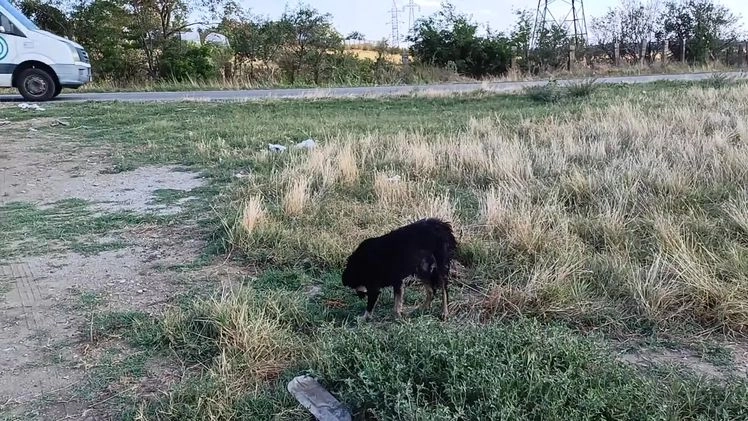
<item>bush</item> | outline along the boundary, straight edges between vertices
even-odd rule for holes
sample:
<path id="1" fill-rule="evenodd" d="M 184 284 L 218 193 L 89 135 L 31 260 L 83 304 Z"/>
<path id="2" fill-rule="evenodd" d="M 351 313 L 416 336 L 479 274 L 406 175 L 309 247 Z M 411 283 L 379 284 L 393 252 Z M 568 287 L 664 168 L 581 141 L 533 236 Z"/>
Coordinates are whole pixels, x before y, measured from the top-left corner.
<path id="1" fill-rule="evenodd" d="M 570 420 L 593 419 L 741 419 L 748 415 L 748 384 L 744 381 L 723 385 L 700 383 L 688 376 L 675 380 L 647 375 L 614 360 L 601 345 L 573 334 L 565 328 L 548 328 L 535 321 L 521 321 L 508 326 L 493 325 L 445 326 L 437 322 L 423 319 L 386 328 L 365 326 L 354 330 L 322 332 L 320 337 L 325 339 L 317 369 L 328 386 L 367 419 L 429 420 L 478 419 L 559 419 Z"/>
<path id="2" fill-rule="evenodd" d="M 552 81 L 547 84 L 527 87 L 524 90 L 525 95 L 533 101 L 543 103 L 555 103 L 568 98 L 575 99 L 585 98 L 591 96 L 597 90 L 599 86 L 596 82 L 596 78 L 584 81 L 570 84 L 564 87 L 559 86 L 557 81 Z"/>
<path id="3" fill-rule="evenodd" d="M 216 78 L 219 73 L 218 66 L 212 56 L 212 47 L 205 45 L 200 46 L 179 41 L 170 42 L 164 49 L 159 64 L 159 73 L 162 78 L 178 81 L 193 80 L 208 80 Z"/>
<path id="4" fill-rule="evenodd" d="M 532 86 L 524 88 L 524 92 L 527 97 L 534 101 L 544 103 L 554 103 L 559 101 L 564 97 L 563 92 L 555 80 L 545 85 Z"/>
<path id="5" fill-rule="evenodd" d="M 715 73 L 707 79 L 707 85 L 715 89 L 721 89 L 726 87 L 732 84 L 733 79 L 724 73 L 720 72 Z"/>
<path id="6" fill-rule="evenodd" d="M 569 97 L 576 98 L 590 97 L 598 88 L 600 86 L 596 83 L 596 79 L 590 79 L 581 82 L 569 84 L 566 88 L 566 91 Z"/>
<path id="7" fill-rule="evenodd" d="M 412 43 L 411 52 L 418 63 L 446 67 L 452 62 L 456 68 L 457 73 L 478 78 L 489 75 L 500 75 L 506 73 L 511 61 L 511 52 L 508 39 L 500 34 L 496 35 L 490 33 L 486 36 L 478 36 L 478 25 L 470 21 L 468 17 L 457 13 L 453 5 L 445 4 L 442 10 L 429 18 L 419 21 L 414 29 L 414 34 L 408 38 Z"/>

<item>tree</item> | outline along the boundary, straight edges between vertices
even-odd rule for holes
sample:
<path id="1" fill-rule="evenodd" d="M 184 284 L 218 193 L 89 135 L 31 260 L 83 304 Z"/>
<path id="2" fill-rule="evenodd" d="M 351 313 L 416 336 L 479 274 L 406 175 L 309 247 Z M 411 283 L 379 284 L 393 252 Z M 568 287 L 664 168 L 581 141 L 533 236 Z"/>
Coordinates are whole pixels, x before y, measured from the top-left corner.
<path id="1" fill-rule="evenodd" d="M 726 44 L 737 39 L 737 32 L 736 25 L 739 19 L 726 7 L 715 3 L 711 0 L 686 0 L 679 2 L 671 1 L 667 3 L 663 18 L 665 35 L 669 37 L 674 37 L 678 40 L 686 40 L 686 60 L 704 62 L 715 59 L 715 53 L 724 48 Z M 674 46 L 683 49 L 683 45 L 678 44 Z M 682 52 L 678 52 L 679 57 Z"/>
<path id="2" fill-rule="evenodd" d="M 519 55 L 523 58 L 519 66 L 524 70 L 529 70 L 529 59 L 533 27 L 534 23 L 532 13 L 528 10 L 518 10 L 514 12 L 516 19 L 515 24 L 510 34 L 510 43 L 515 56 Z"/>
<path id="3" fill-rule="evenodd" d="M 45 3 L 38 0 L 21 0 L 17 2 L 18 9 L 26 16 L 37 24 L 41 29 L 65 36 L 69 37 L 73 37 L 73 25 L 69 18 L 60 5 L 50 2 Z"/>
<path id="4" fill-rule="evenodd" d="M 410 48 L 412 56 L 421 63 L 445 67 L 452 64 L 456 67 L 458 73 L 464 74 L 474 77 L 481 77 L 491 74 L 497 75 L 506 73 L 511 60 L 510 40 L 500 33 L 494 34 L 489 30 L 487 36 L 482 37 L 477 34 L 478 26 L 466 16 L 457 12 L 454 6 L 445 2 L 440 10 L 430 17 L 419 19 L 414 26 L 413 33 L 407 37 L 412 44 Z"/>
<path id="5" fill-rule="evenodd" d="M 358 31 L 354 31 L 350 33 L 345 37 L 345 41 L 351 40 L 358 41 L 362 41 L 366 40 L 364 34 Z"/>
<path id="6" fill-rule="evenodd" d="M 312 80 L 315 84 L 319 83 L 325 60 L 331 53 L 343 52 L 343 39 L 337 31 L 332 26 L 330 14 L 320 14 L 317 10 L 307 6 L 303 6 L 296 10 L 284 13 L 281 19 L 280 24 L 275 35 L 284 40 L 288 40 L 286 53 L 281 56 L 279 64 L 286 74 L 288 79 L 291 84 L 295 83 L 301 71 L 308 70 L 311 74 Z"/>
<path id="7" fill-rule="evenodd" d="M 642 58 L 642 44 L 661 37 L 661 29 L 658 23 L 661 12 L 660 2 L 656 0 L 650 0 L 646 2 L 639 0 L 621 0 L 617 7 L 608 9 L 604 16 L 592 20 L 592 30 L 598 40 L 598 45 L 604 49 L 609 56 L 613 57 L 614 43 L 619 42 L 621 55 L 632 57 L 637 61 Z"/>
<path id="8" fill-rule="evenodd" d="M 141 50 L 129 29 L 134 18 L 126 9 L 124 0 L 97 0 L 89 3 L 81 3 L 75 6 L 71 16 L 73 23 L 76 40 L 87 49 L 98 77 L 106 79 L 133 80 L 143 75 L 142 69 L 145 64 Z"/>
<path id="9" fill-rule="evenodd" d="M 563 67 L 568 63 L 569 57 L 570 43 L 568 31 L 563 27 L 554 23 L 550 28 L 543 28 L 539 33 L 536 47 L 531 53 L 531 57 L 532 65 L 538 70 L 542 70 L 547 71 Z"/>

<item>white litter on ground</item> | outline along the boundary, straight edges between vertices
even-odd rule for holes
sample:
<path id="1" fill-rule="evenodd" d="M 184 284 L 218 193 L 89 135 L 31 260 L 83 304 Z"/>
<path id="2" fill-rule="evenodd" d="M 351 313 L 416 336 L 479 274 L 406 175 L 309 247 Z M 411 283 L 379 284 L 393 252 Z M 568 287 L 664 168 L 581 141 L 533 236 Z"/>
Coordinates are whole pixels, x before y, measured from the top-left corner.
<path id="1" fill-rule="evenodd" d="M 45 109 L 41 107 L 37 104 L 34 104 L 22 103 L 18 105 L 18 108 L 25 109 L 29 109 L 39 111 L 44 111 Z"/>
<path id="2" fill-rule="evenodd" d="M 286 150 L 287 148 L 288 147 L 278 144 L 268 144 L 268 147 L 270 151 L 277 152 L 282 152 Z"/>
<path id="3" fill-rule="evenodd" d="M 295 145 L 294 147 L 298 149 L 303 148 L 308 149 L 312 149 L 316 147 L 316 143 L 313 139 L 309 138 Z"/>
<path id="4" fill-rule="evenodd" d="M 317 145 L 316 140 L 310 138 L 291 146 L 295 149 L 305 149 L 309 150 L 314 149 Z M 268 144 L 268 149 L 273 152 L 282 152 L 286 151 L 289 147 L 279 144 Z"/>

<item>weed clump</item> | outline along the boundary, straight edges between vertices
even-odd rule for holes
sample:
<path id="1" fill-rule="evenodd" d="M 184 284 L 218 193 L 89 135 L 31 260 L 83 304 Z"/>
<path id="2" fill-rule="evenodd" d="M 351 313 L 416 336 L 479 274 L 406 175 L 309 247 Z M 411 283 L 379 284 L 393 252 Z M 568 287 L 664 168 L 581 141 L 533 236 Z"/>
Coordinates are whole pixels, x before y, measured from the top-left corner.
<path id="1" fill-rule="evenodd" d="M 710 87 L 716 89 L 722 89 L 727 87 L 734 83 L 734 79 L 722 72 L 716 72 L 709 77 L 706 84 Z"/>
<path id="2" fill-rule="evenodd" d="M 319 360 L 316 370 L 330 388 L 367 419 L 441 420 L 464 419 L 720 419 L 738 419 L 748 415 L 748 384 L 744 381 L 723 385 L 697 379 L 684 374 L 674 379 L 638 371 L 613 359 L 602 345 L 574 334 L 566 328 L 546 327 L 535 321 L 520 321 L 506 326 L 492 325 L 444 326 L 427 319 L 382 328 L 366 326 L 353 330 L 323 332 Z"/>
<path id="3" fill-rule="evenodd" d="M 524 92 L 527 97 L 535 102 L 544 103 L 555 103 L 561 101 L 564 97 L 564 93 L 561 87 L 559 87 L 558 82 L 554 80 L 544 85 L 531 86 L 524 88 Z"/>
<path id="4" fill-rule="evenodd" d="M 295 365 L 303 354 L 303 335 L 299 332 L 311 322 L 305 317 L 308 313 L 304 297 L 289 291 L 275 290 L 258 291 L 249 288 L 207 299 L 199 299 L 168 311 L 157 325 L 160 339 L 158 346 L 176 356 L 183 366 L 203 367 L 171 390 L 167 398 L 153 401 L 144 401 L 133 411 L 135 419 L 232 419 L 237 416 L 251 414 L 266 418 L 276 412 L 295 408 L 292 399 L 277 392 L 280 378 L 288 368 Z M 136 325 L 126 321 L 116 325 L 138 330 Z"/>
<path id="5" fill-rule="evenodd" d="M 558 82 L 554 80 L 544 85 L 537 85 L 524 88 L 525 95 L 534 102 L 551 104 L 560 102 L 569 99 L 579 99 L 589 97 L 597 91 L 599 86 L 596 82 L 596 78 L 583 81 L 564 85 L 566 86 L 560 86 Z"/>
<path id="6" fill-rule="evenodd" d="M 599 84 L 596 83 L 597 79 L 593 78 L 579 82 L 569 84 L 565 87 L 566 93 L 569 97 L 574 98 L 583 98 L 588 97 L 595 93 L 599 89 Z"/>

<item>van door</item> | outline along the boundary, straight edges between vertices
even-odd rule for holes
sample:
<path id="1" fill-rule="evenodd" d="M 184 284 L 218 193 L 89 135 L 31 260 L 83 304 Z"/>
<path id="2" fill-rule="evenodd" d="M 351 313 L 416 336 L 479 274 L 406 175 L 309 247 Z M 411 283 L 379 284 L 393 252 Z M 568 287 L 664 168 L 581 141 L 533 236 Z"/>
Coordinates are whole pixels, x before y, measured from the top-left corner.
<path id="1" fill-rule="evenodd" d="M 17 59 L 20 47 L 25 38 L 22 32 L 0 11 L 0 86 L 5 87 L 11 87 L 12 74 L 18 64 Z"/>

